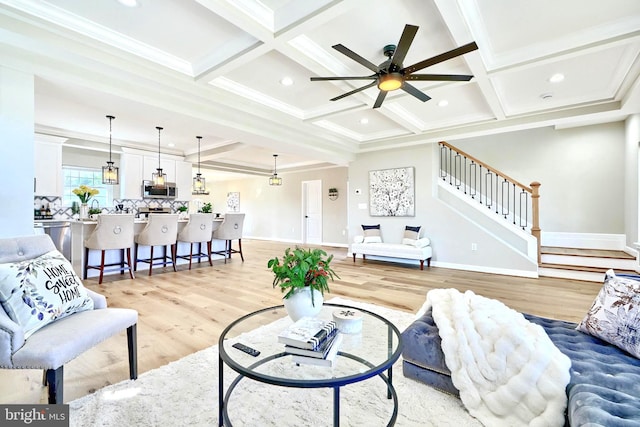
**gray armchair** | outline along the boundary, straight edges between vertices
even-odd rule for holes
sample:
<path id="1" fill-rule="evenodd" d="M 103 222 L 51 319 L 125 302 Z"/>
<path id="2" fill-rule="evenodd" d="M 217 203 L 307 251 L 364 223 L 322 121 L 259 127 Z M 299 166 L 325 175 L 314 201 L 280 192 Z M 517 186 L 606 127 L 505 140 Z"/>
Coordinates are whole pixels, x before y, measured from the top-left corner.
<path id="1" fill-rule="evenodd" d="M 130 379 L 137 379 L 137 348 L 136 328 L 138 314 L 136 310 L 120 308 L 108 308 L 105 297 L 88 289 L 86 289 L 94 304 L 94 309 L 75 313 L 59 319 L 43 327 L 25 339 L 25 330 L 12 320 L 0 305 L 0 368 L 9 369 L 41 369 L 45 371 L 43 379 L 44 385 L 48 385 L 48 403 L 63 403 L 63 365 L 103 341 L 127 329 Z M 34 258 L 56 249 L 48 234 L 0 239 L 0 263 L 19 262 Z"/>

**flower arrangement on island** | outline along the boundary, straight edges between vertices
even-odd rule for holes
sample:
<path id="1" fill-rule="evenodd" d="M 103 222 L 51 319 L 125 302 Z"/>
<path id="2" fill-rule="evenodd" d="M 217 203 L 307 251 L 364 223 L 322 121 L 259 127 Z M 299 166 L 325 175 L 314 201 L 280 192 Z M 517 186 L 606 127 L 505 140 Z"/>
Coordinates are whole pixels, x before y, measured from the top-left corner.
<path id="1" fill-rule="evenodd" d="M 80 200 L 82 204 L 87 204 L 92 197 L 99 194 L 99 190 L 85 185 L 81 185 L 73 190 L 72 189 L 73 194 L 77 195 Z"/>

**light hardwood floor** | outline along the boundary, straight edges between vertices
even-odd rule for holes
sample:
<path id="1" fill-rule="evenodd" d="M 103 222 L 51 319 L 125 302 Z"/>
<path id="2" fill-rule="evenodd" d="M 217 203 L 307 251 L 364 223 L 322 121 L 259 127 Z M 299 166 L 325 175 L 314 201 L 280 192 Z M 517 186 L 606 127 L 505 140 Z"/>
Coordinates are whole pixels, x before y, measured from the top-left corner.
<path id="1" fill-rule="evenodd" d="M 154 270 L 154 275 L 149 278 L 144 270 L 133 280 L 117 275 L 107 277 L 100 286 L 94 278 L 84 282 L 87 287 L 105 295 L 110 306 L 135 308 L 139 312 L 138 335 L 138 361 L 140 374 L 215 344 L 226 325 L 242 315 L 264 307 L 282 304 L 280 291 L 272 288 L 272 273 L 266 267 L 269 258 L 281 255 L 291 244 L 254 240 L 243 240 L 244 264 L 236 253 L 230 262 L 214 261 L 213 268 L 204 262 L 189 272 L 183 265 L 176 274 L 171 268 Z M 549 278 L 532 279 L 470 272 L 433 267 L 421 271 L 417 266 L 373 261 L 357 259 L 355 265 L 345 248 L 323 247 L 328 252 L 336 255 L 332 265 L 341 278 L 330 284 L 331 293 L 324 297 L 330 299 L 335 296 L 377 304 L 413 313 L 421 307 L 429 290 L 436 288 L 455 288 L 461 291 L 471 290 L 478 294 L 500 300 L 513 309 L 547 317 L 577 322 L 582 319 L 601 287 L 598 283 Z M 126 335 L 122 333 L 119 337 L 114 337 L 87 352 L 65 366 L 64 397 L 66 402 L 83 396 L 109 384 L 128 379 Z M 0 370 L 0 403 L 46 403 L 46 391 L 41 384 L 42 371 L 34 370 Z"/>

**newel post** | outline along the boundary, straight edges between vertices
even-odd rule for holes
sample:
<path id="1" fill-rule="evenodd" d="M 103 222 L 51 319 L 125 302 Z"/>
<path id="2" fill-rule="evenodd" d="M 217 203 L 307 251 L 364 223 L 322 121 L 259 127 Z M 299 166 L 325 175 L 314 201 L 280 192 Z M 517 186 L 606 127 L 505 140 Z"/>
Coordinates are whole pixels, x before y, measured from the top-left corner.
<path id="1" fill-rule="evenodd" d="M 531 233 L 537 240 L 537 259 L 539 265 L 541 262 L 541 231 L 539 223 L 539 200 L 540 196 L 539 192 L 539 188 L 541 184 L 538 182 L 532 182 L 530 186 L 532 190 L 531 196 L 532 200 L 532 224 Z"/>

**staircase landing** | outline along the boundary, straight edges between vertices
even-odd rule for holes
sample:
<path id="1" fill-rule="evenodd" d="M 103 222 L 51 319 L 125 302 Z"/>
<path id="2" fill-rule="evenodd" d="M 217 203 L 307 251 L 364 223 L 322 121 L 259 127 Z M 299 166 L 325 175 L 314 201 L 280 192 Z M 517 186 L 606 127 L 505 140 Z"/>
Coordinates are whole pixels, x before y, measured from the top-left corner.
<path id="1" fill-rule="evenodd" d="M 612 269 L 619 274 L 639 274 L 635 269 L 639 267 L 634 256 L 623 251 L 613 250 L 583 249 L 575 248 L 550 247 L 542 246 L 541 251 L 541 262 L 539 269 L 539 276 L 564 278 L 589 281 L 602 282 L 605 273 L 608 269 Z"/>

